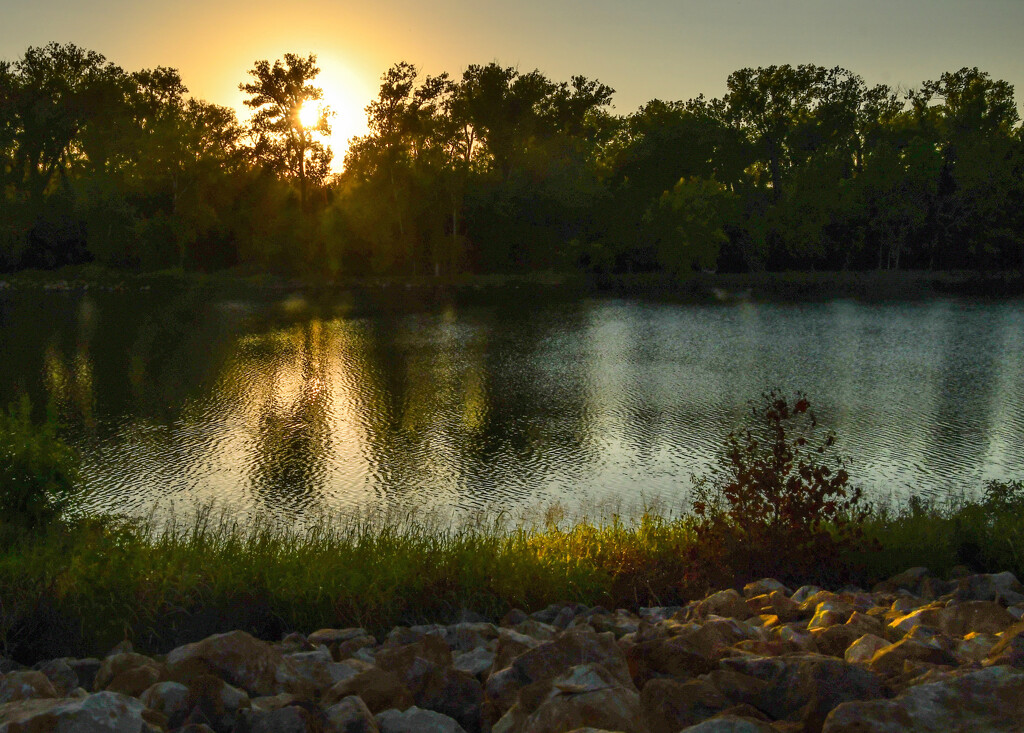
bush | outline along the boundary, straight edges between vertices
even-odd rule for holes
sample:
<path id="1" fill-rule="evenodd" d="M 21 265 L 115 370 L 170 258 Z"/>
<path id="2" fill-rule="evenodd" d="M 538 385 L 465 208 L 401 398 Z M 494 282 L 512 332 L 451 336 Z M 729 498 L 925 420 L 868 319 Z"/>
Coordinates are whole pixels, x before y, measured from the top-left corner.
<path id="1" fill-rule="evenodd" d="M 51 410 L 41 424 L 34 423 L 31 416 L 31 404 L 26 396 L 21 401 L 12 405 L 5 411 L 0 410 L 0 510 L 5 524 L 18 527 L 35 528 L 52 522 L 62 517 L 70 506 L 78 478 L 78 458 L 75 452 L 58 437 L 56 420 Z"/>
<path id="2" fill-rule="evenodd" d="M 835 434 L 820 428 L 805 395 L 798 393 L 791 403 L 775 390 L 764 395 L 761 404 L 754 404 L 747 426 L 733 431 L 726 437 L 720 470 L 708 478 L 695 481 L 693 511 L 698 520 L 693 580 L 715 587 L 764 576 L 828 580 L 844 574 L 842 552 L 855 546 L 861 538 L 861 524 L 869 513 L 860 489 L 851 485 L 845 458 L 835 452 Z"/>

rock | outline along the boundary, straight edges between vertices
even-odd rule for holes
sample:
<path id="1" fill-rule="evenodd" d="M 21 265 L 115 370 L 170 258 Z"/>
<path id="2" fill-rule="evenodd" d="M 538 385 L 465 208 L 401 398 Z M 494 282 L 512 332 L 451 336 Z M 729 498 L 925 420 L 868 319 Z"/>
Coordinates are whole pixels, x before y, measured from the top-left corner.
<path id="1" fill-rule="evenodd" d="M 732 706 L 741 705 L 755 706 L 760 703 L 767 683 L 763 680 L 728 669 L 719 669 L 702 676 L 701 679 L 706 681 L 712 685 L 727 698 Z"/>
<path id="2" fill-rule="evenodd" d="M 939 611 L 938 627 L 943 633 L 957 637 L 963 637 L 972 632 L 997 634 L 1013 625 L 1017 620 L 999 604 L 991 601 L 978 600 L 952 604 Z"/>
<path id="3" fill-rule="evenodd" d="M 453 667 L 458 670 L 480 677 L 493 668 L 496 657 L 495 652 L 483 647 L 477 648 L 454 656 L 453 661 Z"/>
<path id="4" fill-rule="evenodd" d="M 732 702 L 724 694 L 707 680 L 691 680 L 686 682 L 670 679 L 651 679 L 643 688 L 640 695 L 640 705 L 644 723 L 650 733 L 676 733 L 682 728 L 695 724 L 732 706 Z"/>
<path id="5" fill-rule="evenodd" d="M 318 630 L 310 634 L 306 639 L 315 646 L 324 645 L 329 647 L 333 644 L 338 644 L 355 638 L 369 636 L 368 632 L 364 628 L 358 627 L 341 629 L 331 629 L 327 628 Z"/>
<path id="6" fill-rule="evenodd" d="M 905 731 L 924 733 L 946 733 L 950 731 L 1020 731 L 1024 713 L 1024 672 L 1006 667 L 992 667 L 937 682 L 913 686 L 894 699 L 851 702 L 838 706 L 825 721 L 822 733 L 895 733 Z"/>
<path id="7" fill-rule="evenodd" d="M 176 682 L 167 681 L 157 683 L 146 689 L 139 697 L 145 707 L 163 714 L 167 717 L 169 726 L 175 728 L 181 725 L 192 708 L 188 701 L 189 693 L 188 687 Z"/>
<path id="8" fill-rule="evenodd" d="M 326 714 L 314 706 L 305 706 L 294 705 L 272 710 L 251 709 L 244 712 L 242 717 L 245 733 L 318 733 L 324 729 L 326 722 Z"/>
<path id="9" fill-rule="evenodd" d="M 698 604 L 694 612 L 693 618 L 705 618 L 712 615 L 743 620 L 750 618 L 753 614 L 740 594 L 731 588 L 711 594 Z"/>
<path id="10" fill-rule="evenodd" d="M 505 614 L 499 622 L 499 626 L 507 628 L 514 627 L 529 618 L 528 614 L 520 609 L 511 609 Z"/>
<path id="11" fill-rule="evenodd" d="M 771 659 L 750 659 L 734 658 L 723 660 L 722 666 L 766 681 L 759 707 L 775 720 L 783 720 L 801 724 L 808 731 L 819 731 L 824 720 L 832 709 L 845 702 L 881 697 L 885 691 L 880 679 L 870 671 L 834 658 L 820 655 L 795 655 Z"/>
<path id="12" fill-rule="evenodd" d="M 329 707 L 325 711 L 329 723 L 340 733 L 379 733 L 379 728 L 373 714 L 359 696 L 352 695 L 344 698 L 337 703 Z"/>
<path id="13" fill-rule="evenodd" d="M 988 666 L 995 665 L 1011 665 L 1017 667 L 1024 667 L 1024 623 L 1019 623 L 1001 633 L 1000 641 L 993 648 L 983 663 Z"/>
<path id="14" fill-rule="evenodd" d="M 791 596 L 792 601 L 798 604 L 803 604 L 804 602 L 823 590 L 820 587 L 812 585 L 805 585 L 797 589 Z"/>
<path id="15" fill-rule="evenodd" d="M 128 652 L 109 655 L 103 660 L 94 680 L 94 689 L 118 692 L 136 698 L 145 690 L 154 684 L 166 678 L 166 671 L 163 666 L 151 658 L 137 653 Z"/>
<path id="16" fill-rule="evenodd" d="M 514 658 L 531 649 L 540 646 L 543 642 L 532 637 L 514 630 L 502 628 L 499 633 L 492 670 L 495 671 L 506 668 Z"/>
<path id="17" fill-rule="evenodd" d="M 454 720 L 442 714 L 414 707 L 410 707 L 403 712 L 391 709 L 383 711 L 375 717 L 381 733 L 466 733 L 462 727 Z"/>
<path id="18" fill-rule="evenodd" d="M 889 642 L 878 636 L 871 634 L 865 634 L 853 642 L 846 650 L 844 656 L 846 662 L 852 664 L 865 664 L 869 663 L 876 653 L 885 647 L 889 646 Z"/>
<path id="19" fill-rule="evenodd" d="M 857 629 L 846 624 L 839 624 L 817 629 L 813 633 L 816 648 L 819 653 L 837 657 L 844 658 L 846 650 L 850 645 L 864 634 Z"/>
<path id="20" fill-rule="evenodd" d="M 286 659 L 292 664 L 295 674 L 312 688 L 317 694 L 321 694 L 338 682 L 353 676 L 357 673 L 354 668 L 343 663 L 335 663 L 331 654 L 324 645 L 317 650 L 287 654 Z"/>
<path id="21" fill-rule="evenodd" d="M 81 698 L 42 699 L 13 702 L 0 706 L 0 733 L 48 733 L 55 731 L 62 733 L 156 733 L 159 729 L 146 720 L 147 712 L 142 702 L 119 693 L 105 691 Z"/>
<path id="22" fill-rule="evenodd" d="M 473 675 L 450 668 L 430 673 L 422 686 L 414 695 L 417 706 L 446 715 L 454 719 L 467 731 L 479 731 L 482 725 L 482 708 L 484 701 L 484 692 L 482 684 Z"/>
<path id="23" fill-rule="evenodd" d="M 972 575 L 959 579 L 956 584 L 956 589 L 953 591 L 955 598 L 962 600 L 989 601 L 1001 601 L 1008 605 L 1024 603 L 1024 587 L 1012 572 Z"/>
<path id="24" fill-rule="evenodd" d="M 896 593 L 901 590 L 905 590 L 915 595 L 919 595 L 919 591 L 923 582 L 930 574 L 927 568 L 921 567 L 915 567 L 909 569 L 875 585 L 871 590 L 875 593 Z"/>
<path id="25" fill-rule="evenodd" d="M 678 733 L 777 733 L 778 729 L 765 722 L 753 718 L 733 716 L 727 716 L 717 717 L 683 729 Z"/>
<path id="26" fill-rule="evenodd" d="M 745 597 L 750 598 L 775 592 L 780 592 L 787 595 L 790 593 L 789 589 L 777 580 L 770 578 L 763 578 L 763 579 L 746 584 L 743 589 L 743 593 Z"/>
<path id="27" fill-rule="evenodd" d="M 833 599 L 818 602 L 813 616 L 807 626 L 808 630 L 812 630 L 845 623 L 854 611 L 853 606 Z"/>
<path id="28" fill-rule="evenodd" d="M 486 647 L 489 642 L 497 638 L 499 634 L 497 627 L 490 623 L 474 623 L 464 622 L 445 627 L 443 633 L 443 638 L 453 652 L 466 652 Z"/>
<path id="29" fill-rule="evenodd" d="M 197 642 L 173 649 L 167 656 L 166 661 L 171 678 L 186 684 L 193 678 L 205 674 L 213 674 L 253 695 L 270 695 L 283 692 L 306 696 L 311 694 L 308 684 L 301 679 L 291 662 L 272 646 L 240 630 L 214 635 Z"/>
<path id="30" fill-rule="evenodd" d="M 528 650 L 514 659 L 511 666 L 517 675 L 527 684 L 549 679 L 561 674 L 573 666 L 589 663 L 599 663 L 623 684 L 632 688 L 632 679 L 626 657 L 611 633 L 597 633 L 574 629 L 563 632 L 555 639 Z"/>
<path id="31" fill-rule="evenodd" d="M 57 698 L 58 694 L 52 683 L 42 672 L 36 670 L 13 671 L 0 677 L 0 704 L 18 701 L 45 698 Z"/>
<path id="32" fill-rule="evenodd" d="M 317 648 L 314 644 L 310 643 L 303 634 L 297 632 L 293 632 L 285 635 L 281 641 L 273 645 L 284 654 L 290 654 L 313 651 Z"/>
<path id="33" fill-rule="evenodd" d="M 631 683 L 627 686 L 615 675 L 596 662 L 573 666 L 555 678 L 531 686 L 523 690 L 517 703 L 518 713 L 511 711 L 505 717 L 514 716 L 523 721 L 521 726 L 514 726 L 510 729 L 531 733 L 559 733 L 581 727 L 591 727 L 628 733 L 645 733 L 641 720 L 639 696 Z M 494 728 L 501 731 L 502 720 Z"/>
<path id="34" fill-rule="evenodd" d="M 107 657 L 134 652 L 133 644 L 130 640 L 124 639 L 113 647 L 106 655 Z"/>
<path id="35" fill-rule="evenodd" d="M 189 683 L 185 706 L 191 711 L 199 710 L 211 726 L 218 730 L 231 730 L 236 724 L 244 711 L 251 707 L 251 701 L 244 691 L 229 684 L 220 678 L 208 675 L 202 675 L 192 679 Z"/>
<path id="36" fill-rule="evenodd" d="M 904 639 L 881 649 L 877 651 L 868 664 L 868 668 L 875 673 L 889 676 L 901 673 L 907 661 L 922 662 L 930 664 L 955 664 L 955 659 L 946 652 L 937 646 L 924 643 L 915 639 Z"/>
<path id="37" fill-rule="evenodd" d="M 394 647 L 381 649 L 375 657 L 377 668 L 395 674 L 415 696 L 423 686 L 429 676 L 451 666 L 453 661 L 450 646 L 439 636 L 423 636 L 419 641 Z"/>
<path id="38" fill-rule="evenodd" d="M 78 675 L 70 666 L 67 659 L 58 658 L 38 663 L 33 667 L 44 674 L 54 687 L 58 696 L 64 697 L 69 695 L 72 691 L 80 686 Z"/>
<path id="39" fill-rule="evenodd" d="M 963 663 L 981 662 L 990 655 L 995 646 L 1000 642 L 999 637 L 993 634 L 981 633 L 970 633 L 956 645 L 954 655 Z"/>
<path id="40" fill-rule="evenodd" d="M 392 708 L 404 710 L 413 706 L 415 701 L 412 694 L 395 673 L 377 669 L 372 669 L 360 673 L 333 686 L 323 697 L 323 705 L 330 706 L 351 695 L 358 695 L 372 712 L 376 713 Z"/>

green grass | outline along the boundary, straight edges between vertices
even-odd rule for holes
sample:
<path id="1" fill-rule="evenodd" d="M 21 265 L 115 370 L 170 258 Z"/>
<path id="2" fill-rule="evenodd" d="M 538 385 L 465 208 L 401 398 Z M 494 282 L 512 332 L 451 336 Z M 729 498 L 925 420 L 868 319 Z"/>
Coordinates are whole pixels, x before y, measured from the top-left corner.
<path id="1" fill-rule="evenodd" d="M 461 608 L 496 618 L 514 606 L 532 611 L 561 600 L 618 607 L 681 603 L 708 590 L 699 583 L 701 555 L 693 518 L 648 510 L 629 520 L 618 518 L 512 524 L 487 516 L 456 526 L 418 519 L 413 514 L 325 519 L 300 530 L 258 519 L 244 524 L 205 509 L 184 523 L 90 517 L 32 532 L 16 526 L 0 526 L 0 641 L 6 654 L 25 662 L 56 656 L 102 654 L 121 639 L 129 637 L 138 648 L 155 654 L 209 634 L 239 628 L 272 640 L 293 629 L 308 632 L 321 627 L 362 625 L 381 635 L 394 625 L 451 620 Z M 867 584 L 918 564 L 942 574 L 965 562 L 978 572 L 1010 570 L 1024 577 L 1024 492 L 1018 482 L 1002 503 L 992 498 L 935 505 L 920 504 L 879 511 L 864 524 L 865 544 L 844 558 L 847 571 L 832 582 Z"/>

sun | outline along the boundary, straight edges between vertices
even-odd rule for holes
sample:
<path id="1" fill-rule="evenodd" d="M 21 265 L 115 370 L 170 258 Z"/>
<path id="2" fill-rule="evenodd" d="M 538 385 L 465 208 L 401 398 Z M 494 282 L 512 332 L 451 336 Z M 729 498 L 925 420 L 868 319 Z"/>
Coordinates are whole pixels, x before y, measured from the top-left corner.
<path id="1" fill-rule="evenodd" d="M 321 109 L 319 104 L 312 100 L 308 100 L 300 108 L 298 112 L 298 119 L 303 128 L 312 128 L 316 127 L 320 119 Z"/>

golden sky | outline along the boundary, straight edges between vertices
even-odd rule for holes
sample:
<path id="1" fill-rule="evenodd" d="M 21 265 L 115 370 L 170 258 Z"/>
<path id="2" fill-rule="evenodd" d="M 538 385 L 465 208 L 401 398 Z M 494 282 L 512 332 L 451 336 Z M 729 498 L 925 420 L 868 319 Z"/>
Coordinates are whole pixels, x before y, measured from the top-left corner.
<path id="1" fill-rule="evenodd" d="M 746 66 L 807 63 L 850 68 L 870 82 L 910 86 L 963 66 L 977 66 L 1020 87 L 1024 84 L 1024 55 L 1019 51 L 1024 24 L 1024 0 L 585 0 L 522 0 L 518 2 L 379 0 L 375 3 L 344 0 L 138 2 L 61 0 L 0 0 L 0 58 L 15 59 L 30 45 L 68 41 L 100 52 L 127 70 L 160 65 L 177 67 L 194 96 L 245 111 L 238 87 L 257 58 L 277 59 L 287 52 L 318 54 L 325 99 L 335 110 L 333 146 L 339 164 L 347 137 L 365 132 L 364 106 L 376 95 L 380 74 L 399 59 L 415 63 L 427 73 L 448 71 L 457 77 L 468 64 L 495 61 L 527 71 L 537 68 L 558 81 L 579 73 L 615 87 L 616 112 L 628 113 L 651 98 L 684 99 L 700 94 L 721 95 L 729 72 Z"/>

